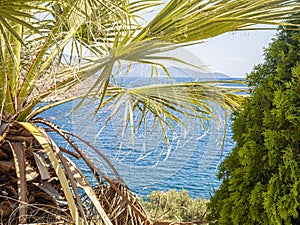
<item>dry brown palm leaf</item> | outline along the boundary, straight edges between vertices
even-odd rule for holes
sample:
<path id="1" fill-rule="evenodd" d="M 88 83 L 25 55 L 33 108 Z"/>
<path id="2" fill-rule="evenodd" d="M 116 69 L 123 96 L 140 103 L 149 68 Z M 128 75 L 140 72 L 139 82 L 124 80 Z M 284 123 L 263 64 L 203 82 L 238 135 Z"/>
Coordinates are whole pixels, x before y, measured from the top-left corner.
<path id="1" fill-rule="evenodd" d="M 53 124 L 47 121 L 35 120 L 34 122 L 44 124 L 64 137 L 87 164 L 90 169 L 96 173 L 99 178 L 99 186 L 107 187 L 107 191 L 103 192 L 108 196 L 97 194 L 82 173 L 69 158 L 63 155 L 59 147 L 55 145 L 42 129 L 37 127 L 30 123 L 24 123 L 15 122 L 3 129 L 3 133 L 6 133 L 0 145 L 1 155 L 0 164 L 1 170 L 0 175 L 6 175 L 11 174 L 12 180 L 4 186 L 0 186 L 0 192 L 7 196 L 0 196 L 0 210 L 2 210 L 2 220 L 10 224 L 40 222 L 55 223 L 60 222 L 62 217 L 66 223 L 70 223 L 70 218 L 64 215 L 71 212 L 69 210 L 74 210 L 72 216 L 77 213 L 82 220 L 87 224 L 99 224 L 98 222 L 110 225 L 117 222 L 117 224 L 151 224 L 151 221 L 139 203 L 136 196 L 130 192 L 126 186 L 121 181 L 117 172 L 111 163 L 102 155 L 103 158 L 112 169 L 115 174 L 118 181 L 111 179 L 99 170 L 72 141 L 69 137 L 71 134 L 61 130 Z M 72 201 L 76 202 L 76 206 L 72 209 L 72 204 L 70 207 L 70 199 L 66 198 L 67 193 L 64 190 L 63 185 L 65 185 L 73 191 L 72 197 Z M 78 188 L 84 190 L 89 199 L 89 205 L 82 204 L 79 195 Z M 97 152 L 98 151 L 87 142 L 75 135 L 73 135 Z M 65 183 L 58 182 L 60 176 L 65 176 Z M 38 214 L 42 215 L 47 219 L 43 220 Z M 14 137 L 17 142 L 10 142 Z M 58 166 L 59 161 L 63 167 Z M 97 153 L 101 156 L 101 151 Z M 105 180 L 105 185 L 101 179 Z"/>
<path id="2" fill-rule="evenodd" d="M 0 160 L 0 201 L 1 221 L 5 224 L 12 224 L 40 222 L 55 223 L 62 220 L 66 223 L 70 223 L 69 209 L 67 204 L 61 204 L 61 202 L 66 202 L 64 195 L 62 194 L 60 185 L 54 180 L 58 179 L 55 172 L 48 159 L 44 160 L 42 166 L 47 167 L 48 176 L 42 175 L 41 171 L 47 171 L 38 168 L 37 163 L 41 161 L 35 160 L 35 156 L 42 152 L 41 147 L 28 130 L 24 129 L 19 123 L 13 122 L 6 126 L 5 132 L 6 134 L 0 144 L 1 155 Z"/>
<path id="3" fill-rule="evenodd" d="M 26 207 L 27 198 L 26 194 L 27 190 L 26 183 L 26 169 L 24 151 L 25 153 L 23 146 L 21 142 L 12 142 L 14 143 L 9 143 L 14 156 L 14 163 L 16 171 L 16 173 L 18 181 L 18 195 L 20 204 L 19 207 L 19 219 L 20 223 L 26 223 L 26 216 L 27 212 Z"/>
<path id="4" fill-rule="evenodd" d="M 72 172 L 72 174 L 78 186 L 84 190 L 86 196 L 88 197 L 92 204 L 85 205 L 87 211 L 92 210 L 90 209 L 94 207 L 95 208 L 97 213 L 94 213 L 92 217 L 90 213 L 87 213 L 87 219 L 89 222 L 94 221 L 98 221 L 98 222 L 102 221 L 106 224 L 112 225 L 111 221 L 102 206 L 100 202 L 93 189 L 83 174 L 80 170 L 70 159 L 66 157 L 66 160 Z"/>
<path id="5" fill-rule="evenodd" d="M 135 194 L 130 191 L 126 185 L 115 180 L 109 180 L 114 185 L 107 184 L 103 184 L 95 188 L 95 192 L 97 196 L 101 201 L 102 206 L 103 205 L 104 209 L 109 216 L 111 220 L 114 224 L 122 224 L 143 225 L 148 225 L 152 224 L 150 218 L 148 218 L 146 213 L 143 207 L 140 203 L 138 198 Z M 90 213 L 94 215 L 94 211 L 92 208 Z M 127 202 L 131 202 L 130 204 Z"/>
<path id="6" fill-rule="evenodd" d="M 79 155 L 85 162 L 91 170 L 101 184 L 101 180 L 100 176 L 105 177 L 104 173 L 101 172 L 87 156 L 70 138 L 68 135 L 76 137 L 78 139 L 83 142 L 89 147 L 97 153 L 107 164 L 111 169 L 113 173 L 117 178 L 117 179 L 121 179 L 117 171 L 113 165 L 100 151 L 93 147 L 93 146 L 83 139 L 72 133 L 65 131 L 61 129 L 57 126 L 49 121 L 40 118 L 32 120 L 32 122 L 36 123 L 40 123 L 45 125 L 47 126 L 53 131 L 57 133 L 65 139 Z"/>
<path id="7" fill-rule="evenodd" d="M 102 179 L 104 179 L 108 185 L 111 192 L 109 193 L 114 193 L 115 198 L 114 201 L 120 203 L 115 205 L 116 207 L 112 213 L 108 208 L 104 208 L 104 212 L 102 212 L 101 208 L 105 202 L 106 205 L 109 201 L 103 202 L 99 205 L 92 191 L 91 187 L 88 183 L 84 176 L 76 166 L 73 162 L 67 159 L 69 165 L 71 165 L 73 176 L 75 178 L 75 182 L 86 192 L 86 196 L 90 199 L 89 200 L 85 199 L 85 202 L 89 201 L 96 207 L 96 211 L 90 210 L 94 212 L 92 217 L 95 221 L 99 220 L 99 215 L 101 216 L 103 221 L 106 221 L 106 217 L 104 213 L 115 216 L 109 218 L 113 222 L 117 220 L 120 216 L 123 218 L 127 218 L 126 221 L 131 223 L 138 224 L 151 224 L 151 222 L 147 215 L 138 202 L 136 197 L 133 198 L 133 195 L 124 184 L 122 186 L 122 181 L 119 175 L 114 167 L 106 157 L 89 143 L 76 135 L 69 132 L 64 131 L 51 122 L 44 119 L 35 119 L 31 121 L 35 123 L 40 123 L 48 126 L 51 130 L 56 132 L 64 138 L 81 157 L 85 162 L 90 169 L 98 179 L 102 187 L 107 186 L 102 183 Z M 84 143 L 98 154 L 107 164 L 111 168 L 113 173 L 117 179 L 113 180 L 103 173 L 86 155 L 67 135 L 75 137 Z M 127 211 L 126 217 L 120 212 Z M 98 196 L 97 195 L 98 199 L 105 198 L 102 196 Z M 86 217 L 89 217 L 90 212 L 88 212 Z M 128 224 L 123 222 L 117 224 Z M 93 208 L 92 206 L 89 207 Z"/>

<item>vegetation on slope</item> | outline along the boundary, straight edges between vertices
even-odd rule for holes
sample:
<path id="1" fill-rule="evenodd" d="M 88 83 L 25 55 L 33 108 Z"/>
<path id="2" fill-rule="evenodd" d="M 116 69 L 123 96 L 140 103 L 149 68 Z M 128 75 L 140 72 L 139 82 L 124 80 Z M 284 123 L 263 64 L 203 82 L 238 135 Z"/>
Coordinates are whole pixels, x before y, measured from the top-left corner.
<path id="1" fill-rule="evenodd" d="M 197 224 L 204 224 L 207 210 L 206 205 L 207 201 L 201 198 L 194 199 L 190 197 L 187 191 L 185 190 L 178 191 L 174 190 L 170 190 L 166 192 L 158 191 L 154 191 L 148 195 L 146 201 L 142 203 L 146 210 L 154 221 L 167 221 L 175 223 L 180 223 L 187 222 Z"/>
<path id="2" fill-rule="evenodd" d="M 219 176 L 223 183 L 211 199 L 209 208 L 211 212 L 211 220 L 216 220 L 218 225 L 257 224 L 273 225 L 284 224 L 300 224 L 300 218 L 300 145 L 300 110 L 300 35 L 299 31 L 284 29 L 278 33 L 277 37 L 265 51 L 265 62 L 255 67 L 253 71 L 248 76 L 248 83 L 251 90 L 251 96 L 244 101 L 240 110 L 234 114 L 233 133 L 233 138 L 236 142 L 236 146 L 230 154 L 221 165 Z"/>

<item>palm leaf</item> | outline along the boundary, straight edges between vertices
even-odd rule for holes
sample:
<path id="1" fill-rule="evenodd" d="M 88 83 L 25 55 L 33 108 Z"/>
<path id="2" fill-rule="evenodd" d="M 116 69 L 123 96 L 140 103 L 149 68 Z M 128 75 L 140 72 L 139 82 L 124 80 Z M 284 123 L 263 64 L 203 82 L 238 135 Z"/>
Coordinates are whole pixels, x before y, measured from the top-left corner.
<path id="1" fill-rule="evenodd" d="M 0 3 L 0 25 L 2 28 L 2 32 L 0 32 L 0 37 L 4 38 L 5 39 L 6 34 L 4 33 L 5 29 L 11 34 L 20 42 L 23 44 L 25 44 L 20 34 L 21 33 L 16 32 L 13 24 L 17 24 L 25 27 L 38 33 L 38 29 L 35 28 L 30 21 L 28 20 L 33 18 L 33 15 L 29 13 L 25 13 L 25 11 L 32 10 L 30 11 L 37 10 L 46 10 L 40 5 L 35 5 L 36 1 L 34 0 L 25 0 L 7 1 L 1 0 Z"/>
<path id="2" fill-rule="evenodd" d="M 100 36 L 92 29 L 88 30 L 89 34 L 80 31 L 87 23 L 100 27 L 91 20 L 92 14 L 96 18 L 103 18 L 96 21 L 105 24 L 105 16 L 89 8 L 80 14 L 79 21 L 70 21 L 67 19 L 77 7 L 73 6 L 69 7 L 69 11 L 63 11 L 61 19 L 65 18 L 70 24 L 65 36 L 61 39 L 57 38 L 54 40 L 49 38 L 37 57 L 34 64 L 32 64 L 17 98 L 26 100 L 25 96 L 32 92 L 37 80 L 43 79 L 42 73 L 37 71 L 38 67 L 43 57 L 46 53 L 45 50 L 55 43 L 57 47 L 39 67 L 39 71 L 44 71 L 69 41 L 74 37 L 95 54 L 97 54 L 97 58 L 92 60 L 88 63 L 84 64 L 76 71 L 71 67 L 58 73 L 51 74 L 53 78 L 59 80 L 53 86 L 35 99 L 41 99 L 45 98 L 54 91 L 61 89 L 70 90 L 71 87 L 76 85 L 99 71 L 101 75 L 97 78 L 95 83 L 87 94 L 88 97 L 92 92 L 100 94 L 101 89 L 103 99 L 109 81 L 111 76 L 111 68 L 118 62 L 122 60 L 131 62 L 146 63 L 155 66 L 162 67 L 168 75 L 172 75 L 167 72 L 167 68 L 162 65 L 161 61 L 171 61 L 181 64 L 189 64 L 182 60 L 172 57 L 165 57 L 164 53 L 177 48 L 172 43 L 188 43 L 205 39 L 209 36 L 214 36 L 222 33 L 246 28 L 253 29 L 248 21 L 253 20 L 251 24 L 272 22 L 280 23 L 279 19 L 284 19 L 298 4 L 293 1 L 286 2 L 280 1 L 263 1 L 259 3 L 252 3 L 249 1 L 242 2 L 242 7 L 237 7 L 238 1 L 210 1 L 201 2 L 197 1 L 183 1 L 179 3 L 176 1 L 171 1 L 152 22 L 139 33 L 137 28 L 131 26 L 131 21 L 122 15 L 130 9 L 130 5 L 121 5 L 109 3 L 104 4 L 102 1 L 97 2 L 98 5 L 108 11 L 106 17 L 110 13 L 108 9 L 114 9 L 118 12 L 113 17 L 115 21 L 119 21 L 122 27 L 116 26 L 110 26 L 108 30 L 103 32 L 103 39 L 94 39 Z M 29 112 L 36 103 L 31 105 L 18 119 L 21 120 L 25 119 Z M 52 36 L 59 32 L 60 24 L 52 29 Z M 150 0 L 147 7 L 138 1 L 133 4 L 148 8 L 152 3 Z M 188 37 L 183 40 L 180 36 L 184 27 L 184 32 Z M 261 16 L 269 13 L 270 20 Z M 89 40 L 82 40 L 79 38 L 85 38 L 89 36 Z M 179 39 L 173 41 L 173 36 Z M 78 2 L 78 6 L 85 3 Z M 217 29 L 220 23 L 222 28 Z M 172 10 L 172 15 L 167 14 Z M 90 7 L 88 3 L 84 7 Z M 107 53 L 109 56 L 102 56 Z M 169 40 L 171 43 L 165 43 Z"/>
<path id="3" fill-rule="evenodd" d="M 172 57 L 167 57 L 162 54 L 178 47 L 169 43 L 189 43 L 202 40 L 227 32 L 239 30 L 252 29 L 254 24 L 289 24 L 281 21 L 288 19 L 292 12 L 299 7 L 299 3 L 295 1 L 262 1 L 253 3 L 252 1 L 212 1 L 180 1 L 171 1 L 144 29 L 139 33 L 135 30 L 123 36 L 123 40 L 119 40 L 119 35 L 110 52 L 110 59 L 99 57 L 95 62 L 103 62 L 108 59 L 107 64 L 123 60 L 131 62 L 145 63 L 153 66 L 162 67 L 168 76 L 172 76 L 164 66 L 158 61 L 172 61 L 176 63 L 189 64 L 182 60 Z M 155 109 L 151 108 L 146 108 L 165 125 L 165 117 L 168 117 L 175 121 L 180 121 L 168 111 L 161 107 L 162 103 L 166 107 L 173 110 L 177 108 L 166 98 L 151 99 L 147 99 L 148 96 L 144 96 L 143 101 L 147 101 L 153 105 Z M 239 105 L 233 101 L 239 98 L 234 96 L 233 89 L 231 89 L 232 93 L 227 93 L 227 97 L 222 99 L 225 105 Z M 131 123 L 132 128 L 132 113 L 131 109 L 138 106 L 135 102 L 132 108 L 129 103 L 125 109 L 128 109 L 123 118 Z M 192 102 L 188 107 L 185 103 L 180 106 L 191 108 Z M 211 111 L 206 109 L 207 115 L 212 115 Z M 181 91 L 178 86 L 173 88 L 179 92 Z M 220 104 L 218 97 L 214 103 Z M 123 102 L 124 98 L 116 98 Z M 108 72 L 106 77 L 112 76 Z M 100 87 L 95 92 L 99 93 Z M 101 92 L 103 100 L 104 92 Z M 182 101 L 184 97 L 177 100 Z M 223 94 L 221 90 L 220 96 Z M 159 115 L 162 111 L 163 115 Z M 103 70 L 101 75 L 103 77 Z M 261 27 L 256 29 L 262 29 Z"/>
<path id="4" fill-rule="evenodd" d="M 88 142 L 86 141 L 82 138 L 70 132 L 65 131 L 61 129 L 54 124 L 44 119 L 34 119 L 30 122 L 45 124 L 44 125 L 48 126 L 51 130 L 57 133 L 61 136 L 72 146 L 74 150 L 78 152 L 79 154 L 84 160 L 88 158 L 84 152 L 79 148 L 77 146 L 67 135 L 73 136 L 81 141 L 91 149 L 100 157 L 101 157 L 110 168 L 118 180 L 122 181 L 122 180 L 113 164 L 97 149 Z M 89 168 L 93 171 L 94 167 Z M 100 183 L 100 178 L 99 181 Z"/>
<path id="5" fill-rule="evenodd" d="M 53 70 L 57 64 L 60 64 L 61 59 L 57 61 L 57 57 L 61 58 L 61 50 L 64 49 L 67 44 L 75 40 L 75 45 L 77 40 L 82 41 L 80 36 L 88 34 L 82 34 L 81 28 L 87 23 L 90 23 L 89 19 L 96 15 L 97 7 L 104 8 L 113 15 L 121 19 L 121 24 L 125 24 L 126 29 L 128 29 L 127 24 L 126 11 L 112 1 L 105 1 L 98 0 L 90 1 L 78 0 L 64 6 L 61 13 L 57 18 L 59 19 L 53 27 L 47 33 L 47 38 L 42 42 L 42 46 L 40 46 L 35 58 L 28 67 L 29 69 L 24 76 L 24 81 L 21 86 L 18 94 L 19 104 L 23 104 L 29 100 L 25 97 L 31 95 L 33 91 L 37 86 L 37 82 L 40 80 L 47 79 L 47 75 L 54 72 L 48 72 L 49 69 Z M 55 90 L 63 85 L 68 86 L 79 83 L 82 80 L 77 78 L 77 74 L 70 80 L 69 73 L 64 73 L 58 84 L 55 83 L 53 87 Z M 52 87 L 43 95 L 45 96 L 53 91 Z M 80 46 L 75 48 L 77 56 L 81 48 Z M 24 113 L 17 119 L 22 120 L 25 118 Z M 85 69 L 87 65 L 83 65 L 82 73 L 86 73 Z M 98 83 L 104 84 L 108 82 L 102 82 L 100 77 Z M 89 73 L 84 76 L 86 77 L 93 74 Z M 96 66 L 98 72 L 101 68 Z M 72 72 L 74 75 L 74 67 L 72 67 Z M 103 13 L 106 17 L 110 15 Z M 55 75 L 50 77 L 53 77 L 51 78 L 55 79 Z M 27 113 L 32 108 L 28 108 Z M 88 48 L 92 50 L 93 46 Z M 94 69 L 91 70 L 95 73 Z M 51 54 L 49 51 L 51 48 Z M 105 64 L 103 67 L 107 67 Z"/>
<path id="6" fill-rule="evenodd" d="M 239 102 L 243 99 L 243 95 L 237 95 L 231 92 L 231 89 L 217 87 L 212 81 L 205 82 L 192 82 L 168 84 L 153 85 L 131 88 L 124 88 L 110 87 L 107 92 L 107 96 L 113 96 L 113 98 L 107 98 L 102 107 L 108 106 L 106 110 L 109 114 L 99 133 L 103 130 L 107 123 L 116 116 L 120 117 L 119 111 L 123 109 L 123 117 L 122 134 L 121 138 L 124 138 L 124 133 L 130 126 L 133 142 L 135 133 L 139 128 L 141 124 L 149 123 L 149 119 L 158 120 L 164 136 L 165 142 L 169 144 L 167 129 L 175 131 L 174 124 L 178 125 L 182 127 L 188 127 L 187 122 L 193 118 L 198 119 L 203 127 L 211 118 L 217 121 L 216 115 L 218 115 L 217 111 L 223 111 L 232 110 L 239 107 Z M 137 112 L 141 115 L 133 119 L 133 114 L 137 115 Z"/>
<path id="7" fill-rule="evenodd" d="M 221 34 L 227 32 L 251 29 L 256 29 L 252 26 L 258 24 L 271 25 L 269 24 L 278 25 L 283 24 L 287 25 L 291 19 L 290 15 L 299 9 L 300 3 L 295 0 L 288 1 L 280 0 L 266 0 L 262 1 L 240 0 L 215 0 L 201 1 L 193 0 L 191 1 L 187 0 L 179 1 L 175 0 L 169 2 L 166 6 L 139 34 L 136 38 L 140 40 L 157 38 L 165 41 L 179 44 L 193 42 L 213 37 Z M 259 29 L 265 28 L 269 30 L 269 26 L 256 28 Z"/>
<path id="8" fill-rule="evenodd" d="M 72 171 L 73 175 L 73 176 L 76 180 L 76 182 L 85 192 L 88 197 L 92 202 L 105 224 L 106 225 L 112 225 L 112 223 L 103 208 L 93 189 L 81 171 L 70 159 L 66 157 L 67 162 Z"/>
<path id="9" fill-rule="evenodd" d="M 61 167 L 58 159 L 57 156 L 60 150 L 59 149 L 51 139 L 40 130 L 30 123 L 22 122 L 18 123 L 29 131 L 35 138 L 43 148 L 48 156 L 53 166 L 61 184 L 64 193 L 68 202 L 70 211 L 74 222 L 76 224 L 82 224 L 81 218 L 79 216 L 76 205 L 67 180 L 65 173 Z"/>
<path id="10" fill-rule="evenodd" d="M 15 143 L 10 143 L 11 149 L 13 153 L 14 157 L 15 164 L 17 177 L 18 181 L 18 193 L 20 205 L 19 208 L 19 219 L 20 223 L 26 223 L 26 217 L 27 213 L 26 206 L 27 202 L 26 195 L 27 190 L 26 185 L 26 175 L 24 151 L 23 147 L 21 142 L 17 142 Z"/>
<path id="11" fill-rule="evenodd" d="M 100 56 L 95 62 L 100 62 L 112 65 L 122 60 L 133 62 L 144 63 L 163 68 L 168 76 L 172 76 L 160 61 L 169 61 L 186 65 L 189 63 L 174 57 L 165 57 L 164 53 L 179 47 L 168 43 L 190 43 L 196 41 L 200 41 L 223 33 L 237 30 L 254 29 L 252 24 L 285 24 L 281 21 L 288 18 L 290 13 L 300 4 L 295 1 L 261 1 L 257 3 L 250 1 L 243 1 L 243 4 L 238 1 L 180 1 L 171 1 L 149 24 L 139 33 L 135 30 L 126 32 L 125 35 L 114 34 L 115 40 L 112 47 L 106 47 L 110 54 L 110 58 Z M 100 83 L 97 78 L 98 89 L 94 91 L 100 94 L 99 91 L 107 82 Z M 102 70 L 101 77 L 105 74 L 106 79 L 111 76 L 110 71 L 106 71 Z M 69 85 L 66 81 L 61 87 Z M 93 86 L 89 92 L 92 92 L 95 86 Z M 103 68 L 107 67 L 102 63 Z M 102 93 L 104 94 L 106 87 Z"/>

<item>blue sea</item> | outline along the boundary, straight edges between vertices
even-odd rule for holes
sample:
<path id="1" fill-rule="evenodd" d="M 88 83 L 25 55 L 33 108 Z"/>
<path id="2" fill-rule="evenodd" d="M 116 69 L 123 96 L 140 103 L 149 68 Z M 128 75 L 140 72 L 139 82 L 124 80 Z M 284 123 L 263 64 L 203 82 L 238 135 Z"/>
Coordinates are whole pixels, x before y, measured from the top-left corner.
<path id="1" fill-rule="evenodd" d="M 234 146 L 232 138 L 230 115 L 227 118 L 227 124 L 224 113 L 216 113 L 218 120 L 203 124 L 198 120 L 186 119 L 187 127 L 174 126 L 173 133 L 171 129 L 166 130 L 168 141 L 167 143 L 159 125 L 150 115 L 146 123 L 139 124 L 140 128 L 132 137 L 131 126 L 124 122 L 126 107 L 121 104 L 118 112 L 111 118 L 109 122 L 106 122 L 113 109 L 103 108 L 97 116 L 93 117 L 92 112 L 97 106 L 97 102 L 90 102 L 86 104 L 74 113 L 70 111 L 78 104 L 78 100 L 55 107 L 40 115 L 56 124 L 61 128 L 68 131 L 73 132 L 86 140 L 100 151 L 116 168 L 121 178 L 133 192 L 145 198 L 150 193 L 155 190 L 166 191 L 172 189 L 181 190 L 185 189 L 192 197 L 197 198 L 201 197 L 208 199 L 219 186 L 221 182 L 217 179 L 218 167 Z M 115 179 L 117 178 L 105 161 L 91 149 L 83 143 L 76 141 L 76 144 L 91 157 L 104 174 Z M 60 137 L 53 133 L 51 135 L 55 141 L 64 148 L 71 149 L 69 145 Z M 90 174 L 87 167 L 82 160 L 74 160 L 88 177 Z M 134 114 L 134 118 L 141 116 Z"/>

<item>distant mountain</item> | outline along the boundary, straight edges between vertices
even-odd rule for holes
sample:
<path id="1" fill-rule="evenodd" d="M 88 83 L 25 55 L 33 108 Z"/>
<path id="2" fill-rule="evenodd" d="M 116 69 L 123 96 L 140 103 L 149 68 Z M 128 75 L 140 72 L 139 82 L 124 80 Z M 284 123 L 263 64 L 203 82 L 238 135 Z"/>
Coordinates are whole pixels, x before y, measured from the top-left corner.
<path id="1" fill-rule="evenodd" d="M 196 80 L 220 79 L 231 78 L 227 75 L 219 72 L 207 73 L 191 69 L 183 68 L 171 67 L 167 67 L 168 70 L 172 78 L 192 78 Z M 151 66 L 147 65 L 139 64 L 134 63 L 136 64 L 132 64 L 130 68 L 127 66 L 122 66 L 120 72 L 120 77 L 124 76 L 126 73 L 126 77 L 149 77 L 151 73 Z M 158 73 L 158 77 L 167 77 L 167 75 L 163 69 L 161 68 L 157 68 L 157 71 L 153 71 L 153 77 L 155 77 Z M 118 71 L 115 67 L 114 72 Z"/>
<path id="2" fill-rule="evenodd" d="M 218 79 L 222 79 L 229 78 L 231 77 L 223 73 L 217 72 L 212 72 L 210 73 L 206 72 L 202 72 L 199 70 L 194 69 L 182 68 L 172 66 L 166 68 L 170 71 L 169 72 L 173 78 L 193 78 L 194 80 L 198 80 L 205 79 L 203 80 L 213 79 L 211 80 Z M 149 77 L 151 73 L 151 66 L 147 64 L 145 64 L 133 63 L 130 67 L 129 71 L 127 71 L 128 69 L 129 64 L 122 64 L 120 72 L 121 72 L 120 77 L 121 77 L 126 74 L 127 77 Z M 163 69 L 158 67 L 157 70 L 159 77 L 165 77 L 167 76 L 164 70 Z M 118 70 L 118 66 L 116 65 L 113 70 L 113 74 L 116 74 Z M 70 55 L 66 54 L 65 53 L 64 58 L 66 60 L 70 58 Z M 153 74 L 154 77 L 157 74 Z M 87 61 L 85 60 L 83 59 L 83 61 Z"/>
<path id="3" fill-rule="evenodd" d="M 218 72 L 207 73 L 190 69 L 185 68 L 181 68 L 179 69 L 175 67 L 170 67 L 168 69 L 171 75 L 172 76 L 176 78 L 177 77 L 185 77 L 185 76 L 201 80 L 202 79 L 220 79 L 229 78 L 229 76 L 225 74 Z"/>
<path id="4" fill-rule="evenodd" d="M 128 65 L 122 65 L 120 71 L 116 66 L 113 70 L 114 77 L 119 70 L 119 73 L 117 79 L 111 79 L 112 82 L 118 85 L 125 87 L 134 87 L 152 84 L 167 84 L 171 82 L 166 73 L 162 68 L 157 68 L 157 71 L 152 71 L 151 66 L 143 64 L 139 64 L 135 63 L 128 70 Z M 185 68 L 169 67 L 168 66 L 168 70 L 172 78 L 172 82 L 189 82 L 205 80 L 212 80 L 225 79 L 230 78 L 228 75 L 221 73 L 216 72 L 212 73 L 205 73 L 203 72 Z M 54 101 L 63 99 L 67 97 L 84 95 L 89 88 L 92 87 L 95 81 L 101 72 L 98 73 L 81 83 L 74 87 L 65 94 L 63 89 L 61 92 L 56 92 L 52 95 L 45 100 L 47 101 Z M 152 72 L 152 78 L 150 77 Z"/>

